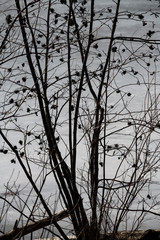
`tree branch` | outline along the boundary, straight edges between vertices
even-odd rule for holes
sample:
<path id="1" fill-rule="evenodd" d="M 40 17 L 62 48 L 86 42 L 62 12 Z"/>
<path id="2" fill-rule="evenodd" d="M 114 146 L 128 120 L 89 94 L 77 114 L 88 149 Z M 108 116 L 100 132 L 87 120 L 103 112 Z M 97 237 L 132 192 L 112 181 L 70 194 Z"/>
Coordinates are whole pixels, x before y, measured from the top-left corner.
<path id="1" fill-rule="evenodd" d="M 69 213 L 67 209 L 65 209 L 55 214 L 51 217 L 47 217 L 33 223 L 31 223 L 26 226 L 18 227 L 17 229 L 16 225 L 12 230 L 7 233 L 0 236 L 0 240 L 10 240 L 14 238 L 15 239 L 19 238 L 20 235 L 21 237 L 28 234 L 45 227 L 55 223 L 69 216 Z"/>

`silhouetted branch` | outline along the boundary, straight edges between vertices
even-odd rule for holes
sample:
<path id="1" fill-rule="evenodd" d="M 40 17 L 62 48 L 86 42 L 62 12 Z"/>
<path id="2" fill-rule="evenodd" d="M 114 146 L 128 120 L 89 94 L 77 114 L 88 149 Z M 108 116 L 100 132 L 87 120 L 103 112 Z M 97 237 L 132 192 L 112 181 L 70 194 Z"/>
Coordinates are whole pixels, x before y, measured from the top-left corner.
<path id="1" fill-rule="evenodd" d="M 69 215 L 69 214 L 68 210 L 65 209 L 55 214 L 51 217 L 47 217 L 33 223 L 29 223 L 27 226 L 17 227 L 16 224 L 14 226 L 12 230 L 5 234 L 1 236 L 0 235 L 0 240 L 10 240 L 14 238 L 15 239 L 19 238 L 20 235 L 21 237 L 28 234 L 40 229 L 44 228 L 45 227 L 53 224 L 63 219 L 68 217 Z"/>

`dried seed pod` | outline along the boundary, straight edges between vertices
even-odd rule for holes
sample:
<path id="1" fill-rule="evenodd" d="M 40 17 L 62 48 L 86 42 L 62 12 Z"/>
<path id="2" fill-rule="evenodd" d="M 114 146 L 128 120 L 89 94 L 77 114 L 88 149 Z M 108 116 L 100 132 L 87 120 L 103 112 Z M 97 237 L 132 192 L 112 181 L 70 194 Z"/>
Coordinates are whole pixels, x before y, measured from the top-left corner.
<path id="1" fill-rule="evenodd" d="M 6 20 L 7 24 L 11 24 L 12 22 L 12 18 L 10 14 L 6 16 Z"/>

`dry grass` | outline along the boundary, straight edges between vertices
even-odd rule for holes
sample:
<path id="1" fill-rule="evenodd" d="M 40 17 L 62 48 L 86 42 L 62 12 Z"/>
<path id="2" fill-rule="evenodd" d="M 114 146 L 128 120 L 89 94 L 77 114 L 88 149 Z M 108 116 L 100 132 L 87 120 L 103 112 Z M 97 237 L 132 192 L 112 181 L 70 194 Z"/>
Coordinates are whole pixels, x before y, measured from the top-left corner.
<path id="1" fill-rule="evenodd" d="M 118 232 L 118 234 L 113 238 L 112 234 L 105 235 L 101 235 L 99 240 L 160 240 L 160 230 L 158 229 L 156 230 L 145 230 L 147 231 L 141 230 L 132 232 L 130 231 L 122 231 Z M 55 237 L 53 238 L 35 239 L 36 240 L 59 240 L 59 238 Z M 69 239 L 73 239 L 76 240 L 75 236 L 68 236 Z"/>

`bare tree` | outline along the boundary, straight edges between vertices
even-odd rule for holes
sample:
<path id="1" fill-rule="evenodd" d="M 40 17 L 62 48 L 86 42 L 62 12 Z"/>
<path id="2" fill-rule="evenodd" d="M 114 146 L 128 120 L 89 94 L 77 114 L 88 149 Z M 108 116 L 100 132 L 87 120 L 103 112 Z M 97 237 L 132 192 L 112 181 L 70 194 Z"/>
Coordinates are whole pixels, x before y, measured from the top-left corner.
<path id="1" fill-rule="evenodd" d="M 160 41 L 158 37 L 157 22 L 158 12 L 153 10 L 135 13 L 121 7 L 121 0 L 107 2 L 105 8 L 101 8 L 98 1 L 59 0 L 47 0 L 23 1 L 15 0 L 10 8 L 6 8 L 3 14 L 4 21 L 1 25 L 1 63 L 0 131 L 1 139 L 1 155 L 6 157 L 8 163 L 20 169 L 20 175 L 23 171 L 24 184 L 19 185 L 19 179 L 13 181 L 13 175 L 8 176 L 8 183 L 4 185 L 5 191 L 0 195 L 1 219 L 2 226 L 0 239 L 21 239 L 25 235 L 30 234 L 30 240 L 34 231 L 41 229 L 40 237 L 53 236 L 58 234 L 61 239 L 68 239 L 68 233 L 58 221 L 67 218 L 69 222 L 71 233 L 75 235 L 77 239 L 99 239 L 100 235 L 111 232 L 114 238 L 121 226 L 134 230 L 138 230 L 147 213 L 158 215 L 154 211 L 158 201 L 158 196 L 152 196 L 151 186 L 153 178 L 159 169 L 159 128 L 159 86 L 158 82 L 159 50 Z M 12 231 L 8 233 L 6 229 L 11 209 L 15 213 L 16 219 Z M 133 32 L 127 31 L 127 27 L 133 24 Z M 129 215 L 131 218 L 130 226 L 127 225 Z"/>

